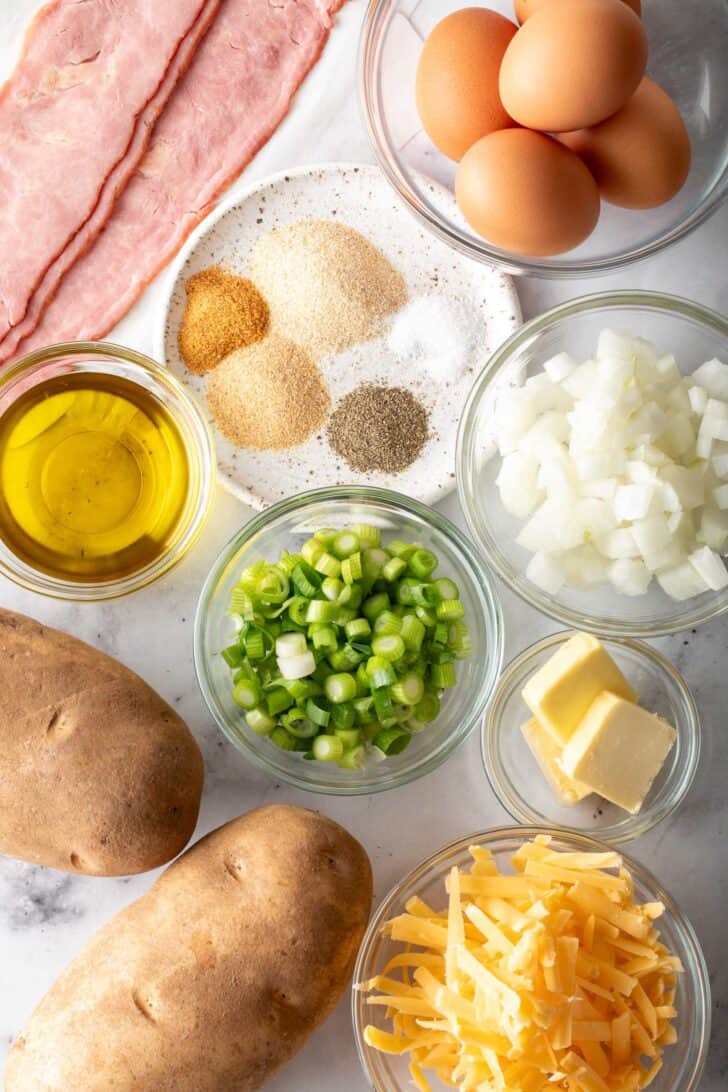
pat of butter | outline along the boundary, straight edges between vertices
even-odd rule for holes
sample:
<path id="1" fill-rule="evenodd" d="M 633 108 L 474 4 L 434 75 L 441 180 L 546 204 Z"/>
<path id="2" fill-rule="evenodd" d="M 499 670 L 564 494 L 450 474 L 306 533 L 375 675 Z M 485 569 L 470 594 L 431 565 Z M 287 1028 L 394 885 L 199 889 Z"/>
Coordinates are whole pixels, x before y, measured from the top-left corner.
<path id="1" fill-rule="evenodd" d="M 638 812 L 677 737 L 674 728 L 663 719 L 614 693 L 606 691 L 596 698 L 564 749 L 561 758 L 561 764 L 567 775 L 585 783 L 595 792 L 631 813 Z"/>
<path id="2" fill-rule="evenodd" d="M 637 694 L 597 638 L 585 633 L 577 633 L 560 647 L 556 652 L 527 682 L 522 691 L 523 698 L 532 713 L 561 745 L 566 744 L 596 697 L 604 690 L 609 690 L 630 702 L 637 702 Z"/>
<path id="3" fill-rule="evenodd" d="M 521 731 L 548 784 L 563 805 L 571 806 L 591 794 L 592 790 L 586 785 L 569 777 L 559 765 L 560 748 L 546 730 L 534 716 L 521 726 Z"/>

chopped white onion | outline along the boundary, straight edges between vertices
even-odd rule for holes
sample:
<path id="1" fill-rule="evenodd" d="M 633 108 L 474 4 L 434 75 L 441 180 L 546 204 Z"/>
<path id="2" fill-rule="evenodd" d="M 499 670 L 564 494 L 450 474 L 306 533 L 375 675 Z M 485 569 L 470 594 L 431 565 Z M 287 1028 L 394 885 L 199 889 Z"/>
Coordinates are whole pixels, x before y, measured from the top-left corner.
<path id="1" fill-rule="evenodd" d="M 503 462 L 496 482 L 504 508 L 514 517 L 525 521 L 515 542 L 532 555 L 526 575 L 551 595 L 565 585 L 583 590 L 606 583 L 628 596 L 644 594 L 654 575 L 667 594 L 681 600 L 728 585 L 728 570 L 718 554 L 728 546 L 728 366 L 717 360 L 706 361 L 690 377 L 682 377 L 673 353 L 658 354 L 654 346 L 642 338 L 605 329 L 599 336 L 594 357 L 579 363 L 566 351 L 547 359 L 542 372 L 529 377 L 522 388 L 505 392 L 496 408 L 498 446 Z"/>

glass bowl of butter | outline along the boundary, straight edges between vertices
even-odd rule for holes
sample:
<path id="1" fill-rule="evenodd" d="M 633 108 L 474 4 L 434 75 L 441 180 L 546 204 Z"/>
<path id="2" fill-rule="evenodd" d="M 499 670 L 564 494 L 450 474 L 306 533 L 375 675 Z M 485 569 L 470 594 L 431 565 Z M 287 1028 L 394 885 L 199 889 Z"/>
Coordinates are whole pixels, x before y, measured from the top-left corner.
<path id="1" fill-rule="evenodd" d="M 685 680 L 667 660 L 647 644 L 627 638 L 598 639 L 587 633 L 563 630 L 528 647 L 505 668 L 483 721 L 481 747 L 486 774 L 501 805 L 517 821 L 584 831 L 610 842 L 623 843 L 643 835 L 677 809 L 690 788 L 700 757 L 700 724 L 696 705 Z"/>

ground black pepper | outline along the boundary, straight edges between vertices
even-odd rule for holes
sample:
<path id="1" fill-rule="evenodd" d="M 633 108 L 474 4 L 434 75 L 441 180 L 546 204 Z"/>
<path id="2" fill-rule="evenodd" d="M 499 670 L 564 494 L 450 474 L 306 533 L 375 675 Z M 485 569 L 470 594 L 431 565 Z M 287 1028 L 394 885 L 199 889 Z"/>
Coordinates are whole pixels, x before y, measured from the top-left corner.
<path id="1" fill-rule="evenodd" d="M 386 473 L 397 473 L 407 468 L 418 456 L 428 437 L 428 414 L 420 402 L 406 389 L 366 384 L 358 387 L 343 398 L 330 418 L 328 429 L 328 439 L 333 450 L 344 459 L 353 470 L 364 472 L 379 471 Z"/>

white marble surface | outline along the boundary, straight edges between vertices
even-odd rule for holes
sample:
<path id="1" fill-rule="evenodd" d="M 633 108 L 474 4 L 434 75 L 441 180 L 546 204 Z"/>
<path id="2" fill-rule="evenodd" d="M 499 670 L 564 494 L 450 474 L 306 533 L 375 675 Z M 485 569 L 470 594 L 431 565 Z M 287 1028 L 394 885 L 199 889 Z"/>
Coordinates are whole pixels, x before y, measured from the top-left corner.
<path id="1" fill-rule="evenodd" d="M 333 799 L 292 791 L 246 765 L 214 728 L 198 691 L 192 668 L 192 619 L 200 585 L 219 549 L 248 517 L 248 509 L 222 492 L 201 542 L 183 564 L 154 587 L 120 602 L 98 606 L 60 605 L 0 583 L 0 603 L 67 630 L 115 655 L 145 676 L 185 717 L 206 752 L 207 780 L 198 835 L 258 804 L 279 799 L 319 808 L 346 825 L 364 843 L 373 859 L 377 899 L 406 871 L 446 840 L 508 820 L 490 792 L 481 768 L 477 739 L 473 737 L 438 771 L 421 781 L 375 798 Z M 728 1087 L 728 977 L 725 896 L 728 891 L 728 734 L 726 724 L 728 620 L 658 642 L 684 672 L 697 697 L 703 721 L 704 748 L 700 771 L 680 812 L 630 849 L 662 879 L 694 921 L 708 959 L 715 1004 L 712 1048 L 702 1092 L 720 1092 Z M 128 880 L 75 878 L 5 860 L 0 861 L 0 1057 L 57 973 L 99 925 L 150 886 L 152 874 Z M 354 81 L 354 56 L 364 0 L 350 0 L 342 13 L 321 64 L 298 97 L 291 115 L 245 174 L 246 182 L 287 166 L 329 160 L 371 160 L 359 117 Z M 728 306 L 725 256 L 728 251 L 728 218 L 724 212 L 666 254 L 611 278 L 570 283 L 522 282 L 519 289 L 526 318 L 561 300 L 604 287 L 648 287 L 684 294 L 726 312 Z M 347 998 L 291 1065 L 269 1087 L 274 1092 L 366 1092 L 351 1033 Z M 553 627 L 503 590 L 508 658 Z M 115 332 L 116 339 L 144 350 L 151 347 L 150 321 L 161 292 L 157 283 Z M 7 69 L 32 0 L 4 0 L 0 5 L 0 74 Z M 458 504 L 451 496 L 442 509 L 460 523 Z"/>

